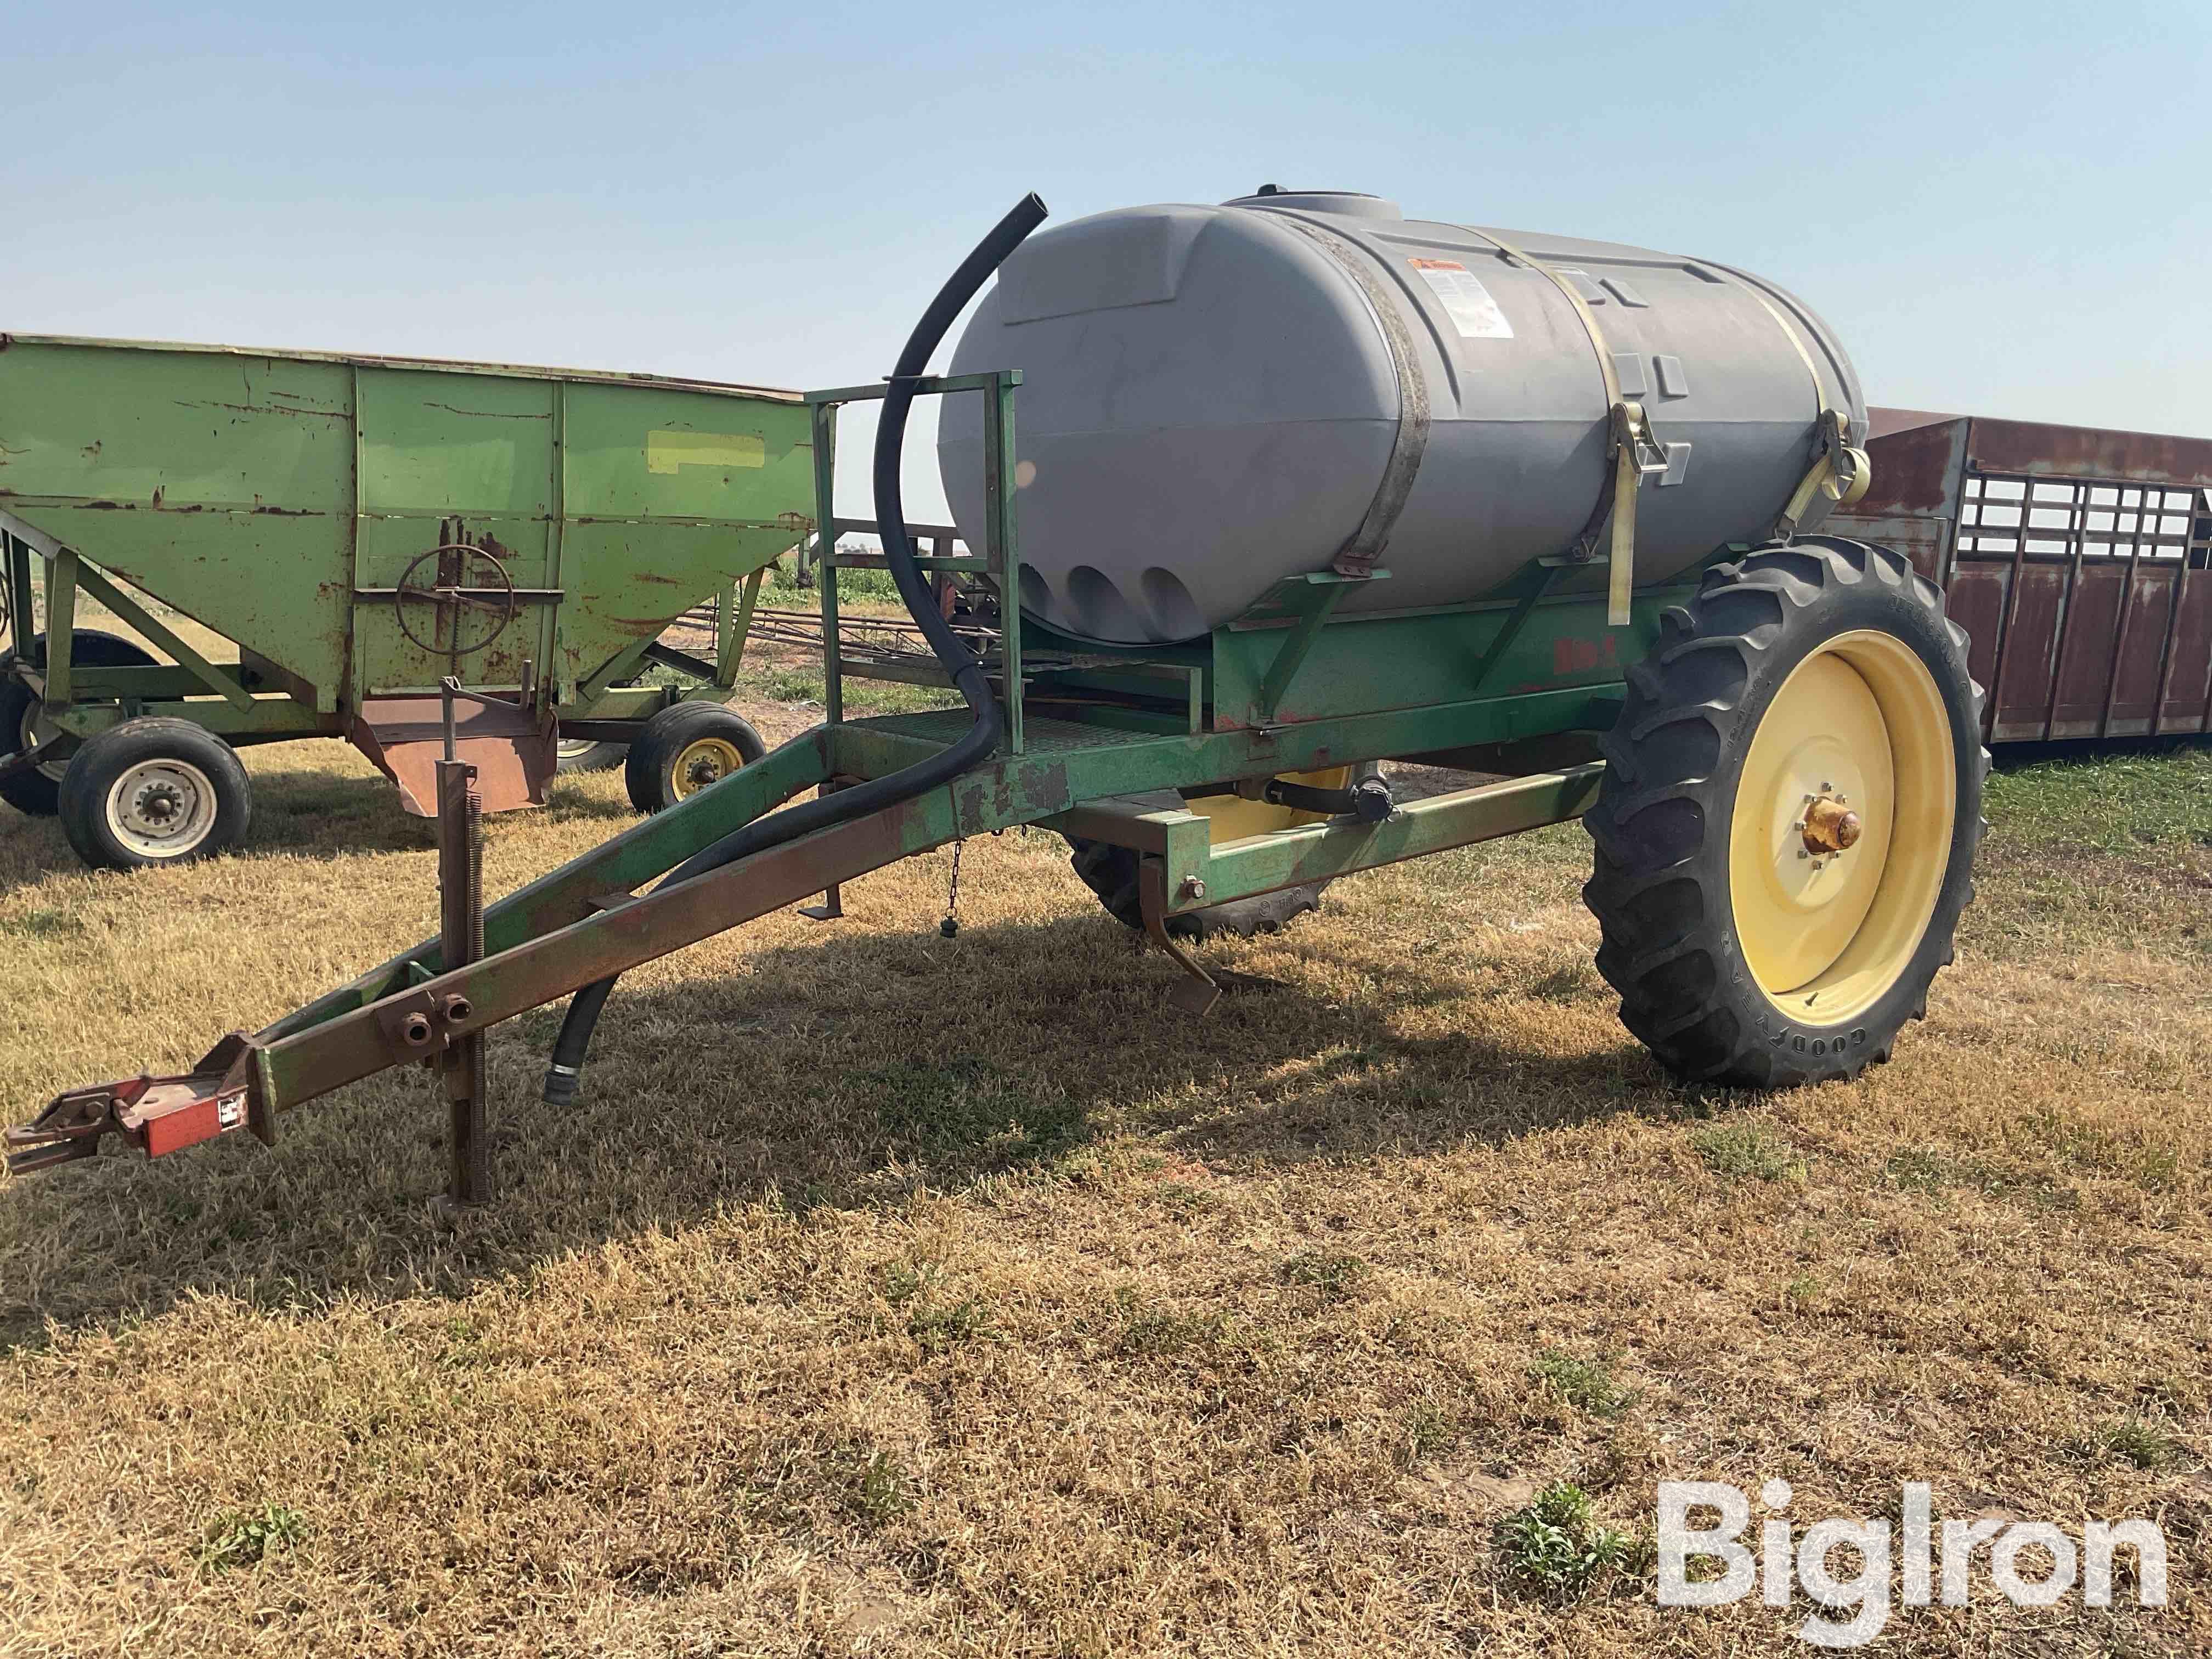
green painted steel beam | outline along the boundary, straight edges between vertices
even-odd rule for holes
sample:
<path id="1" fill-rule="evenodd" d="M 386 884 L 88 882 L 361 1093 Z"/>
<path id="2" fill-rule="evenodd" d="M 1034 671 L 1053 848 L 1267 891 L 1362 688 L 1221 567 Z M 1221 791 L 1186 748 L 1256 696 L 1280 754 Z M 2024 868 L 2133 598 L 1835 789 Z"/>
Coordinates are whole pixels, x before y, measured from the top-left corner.
<path id="1" fill-rule="evenodd" d="M 91 562 L 79 558 L 76 563 L 78 586 L 174 659 L 208 690 L 215 692 L 238 708 L 251 708 L 253 696 L 238 683 L 234 673 L 226 676 L 215 664 L 103 575 Z"/>
<path id="2" fill-rule="evenodd" d="M 279 738 L 343 735 L 343 724 L 335 714 L 322 714 L 284 695 L 253 697 L 241 708 L 210 697 L 188 702 L 180 698 L 148 699 L 136 712 L 185 719 L 211 732 L 229 739 L 268 740 Z M 131 708 L 114 702 L 79 702 L 50 711 L 52 723 L 83 738 L 135 717 Z"/>
<path id="3" fill-rule="evenodd" d="M 595 914 L 593 902 L 628 894 L 827 777 L 825 732 L 817 727 L 782 745 L 759 761 L 656 815 L 489 906 L 485 911 L 485 949 L 493 957 Z M 272 1041 L 298 1034 L 415 982 L 415 968 L 438 969 L 441 953 L 435 939 L 428 939 L 258 1033 L 258 1040 Z"/>
<path id="4" fill-rule="evenodd" d="M 1212 847 L 1202 834 L 1194 839 L 1170 837 L 1166 854 L 1170 912 L 1190 911 L 1229 900 L 1335 878 L 1490 839 L 1578 818 L 1595 804 L 1605 767 L 1599 762 L 1565 772 L 1538 775 L 1462 790 L 1409 803 L 1382 823 L 1317 823 Z"/>
<path id="5" fill-rule="evenodd" d="M 1007 806 L 983 809 L 962 833 L 973 834 L 1029 820 L 1017 804 L 1058 800 L 1048 811 L 1106 796 L 1328 768 L 1360 761 L 1609 726 L 1619 702 L 1615 687 L 1601 685 L 1346 717 L 1272 728 L 1146 736 L 1074 721 L 1031 719 L 1031 747 L 1018 761 L 966 774 L 961 783 L 988 801 L 1003 789 Z M 955 741 L 968 719 L 961 710 L 929 714 L 887 716 L 828 727 L 832 771 L 862 777 L 882 776 Z"/>

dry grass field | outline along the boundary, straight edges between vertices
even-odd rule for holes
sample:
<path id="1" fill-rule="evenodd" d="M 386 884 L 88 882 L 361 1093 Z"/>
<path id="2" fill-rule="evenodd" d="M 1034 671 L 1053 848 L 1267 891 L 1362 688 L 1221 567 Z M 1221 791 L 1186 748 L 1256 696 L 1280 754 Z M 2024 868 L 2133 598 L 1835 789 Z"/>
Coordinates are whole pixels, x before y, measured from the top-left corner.
<path id="1" fill-rule="evenodd" d="M 2207 1238 L 2212 1045 L 2212 750 L 2005 773 L 1960 960 L 1893 1063 L 1855 1084 L 1748 1099 L 1675 1089 L 1616 1024 L 1578 893 L 1589 845 L 1574 825 L 1352 879 L 1284 936 L 1209 950 L 1273 981 L 1192 1024 L 1164 1006 L 1173 970 L 1096 908 L 1052 836 L 1014 833 L 968 848 L 957 938 L 940 938 L 948 853 L 854 884 L 842 924 L 781 915 L 624 977 L 574 1109 L 555 1114 L 535 1097 L 557 1008 L 503 1028 L 490 1052 L 504 1201 L 449 1231 L 434 1218 L 442 1105 L 421 1073 L 377 1078 L 297 1113 L 273 1152 L 240 1138 L 156 1164 L 120 1159 L 0 1185 L 0 1653 L 91 1655 L 1785 1654 L 1807 1607 L 1658 1608 L 1639 1552 L 1660 1479 L 1790 1480 L 1799 1519 L 1896 1512 L 1900 1482 L 1929 1480 L 1939 1516 L 2155 1516 L 2170 1540 L 2173 1603 L 2162 1612 L 2014 1609 L 1979 1580 L 1972 1607 L 1897 1611 L 1884 1654 L 2182 1655 L 2212 1651 L 2212 1245 Z M 350 751 L 331 743 L 252 750 L 259 817 L 241 856 L 125 878 L 78 869 L 51 823 L 0 818 L 0 1103 L 16 1118 L 64 1085 L 187 1063 L 225 1029 L 256 1026 L 430 930 L 431 834 Z M 489 822 L 489 880 L 504 891 L 628 822 L 617 775 L 562 781 L 549 809 Z M 1578 1590 L 1533 1584 L 1499 1523 L 1565 1480 L 1626 1542 Z M 762 709 L 778 736 L 809 716 Z"/>

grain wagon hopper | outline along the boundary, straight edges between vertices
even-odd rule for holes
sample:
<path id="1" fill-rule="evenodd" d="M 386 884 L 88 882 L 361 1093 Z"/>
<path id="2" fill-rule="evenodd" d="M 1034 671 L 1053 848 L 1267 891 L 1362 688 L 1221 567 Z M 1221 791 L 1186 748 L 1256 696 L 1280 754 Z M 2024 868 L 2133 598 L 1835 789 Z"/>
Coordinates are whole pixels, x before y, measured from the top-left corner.
<path id="1" fill-rule="evenodd" d="M 807 413 L 796 393 L 653 376 L 0 335 L 0 565 L 14 647 L 0 665 L 0 798 L 31 814 L 55 814 L 87 862 L 112 867 L 175 862 L 221 850 L 244 832 L 252 803 L 234 745 L 320 735 L 348 738 L 397 782 L 408 810 L 430 815 L 444 734 L 441 681 L 460 685 L 457 738 L 488 811 L 538 803 L 555 768 L 627 761 L 635 804 L 653 811 L 762 753 L 758 735 L 724 708 L 762 573 L 797 539 L 811 494 Z M 720 611 L 713 658 L 676 652 L 657 639 L 670 620 L 711 596 Z M 100 603 L 174 659 L 166 664 L 118 634 L 80 625 L 80 598 Z M 179 611 L 234 645 L 234 660 L 216 661 L 170 625 Z M 698 682 L 690 694 L 638 681 L 657 662 Z"/>
<path id="2" fill-rule="evenodd" d="M 1774 286 L 1729 267 L 1634 248 L 1411 221 L 1373 197 L 1267 191 L 1222 205 L 1108 212 L 1028 240 L 1045 210 L 1030 197 L 975 249 L 925 313 L 885 383 L 810 395 L 829 706 L 826 723 L 483 910 L 470 854 L 467 763 L 440 764 L 445 833 L 441 934 L 259 1032 L 226 1037 L 190 1073 L 72 1090 L 9 1137 L 19 1171 L 92 1156 L 110 1135 L 155 1155 L 246 1127 L 271 1143 L 286 1109 L 389 1066 L 432 1061 L 450 1100 L 455 1200 L 486 1198 L 483 1029 L 572 993 L 545 1084 L 550 1103 L 574 1099 L 592 1030 L 625 969 L 815 894 L 915 853 L 1016 824 L 1057 829 L 1103 903 L 1181 965 L 1173 1005 L 1202 1014 L 1221 988 L 1192 938 L 1281 923 L 1332 878 L 1579 816 L 1596 842 L 1589 899 L 1626 1026 L 1677 1075 L 1725 1085 L 1774 1086 L 1849 1077 L 1885 1058 L 1949 955 L 1982 823 L 1978 695 L 1938 592 L 1897 554 L 1809 530 L 1865 480 L 1864 409 L 1844 352 L 1811 312 Z M 835 536 L 875 529 L 932 662 L 966 707 L 847 720 L 838 702 L 846 673 L 890 672 L 841 650 Z M 899 460 L 908 408 L 921 395 L 946 397 L 939 460 L 969 552 L 917 557 L 901 502 Z M 836 410 L 880 398 L 872 522 L 839 521 L 832 507 Z M 933 604 L 927 579 L 950 568 L 988 578 L 1007 600 L 988 635 L 958 636 Z M 1444 793 L 1400 800 L 1376 763 L 1412 758 L 1481 775 Z M 997 271 L 945 376 L 927 374 L 933 349 Z"/>

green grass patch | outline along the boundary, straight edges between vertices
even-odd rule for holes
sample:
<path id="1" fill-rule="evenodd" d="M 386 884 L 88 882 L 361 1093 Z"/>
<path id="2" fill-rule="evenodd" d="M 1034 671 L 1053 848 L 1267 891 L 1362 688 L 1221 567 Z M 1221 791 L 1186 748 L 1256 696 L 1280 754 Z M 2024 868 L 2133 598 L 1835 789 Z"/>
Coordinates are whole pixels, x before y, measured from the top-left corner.
<path id="1" fill-rule="evenodd" d="M 856 1520 L 878 1527 L 890 1522 L 913 1507 L 916 1482 L 892 1453 L 846 1446 L 830 1456 L 826 1468 L 833 1498 L 839 1508 Z"/>
<path id="2" fill-rule="evenodd" d="M 307 1536 L 305 1521 L 296 1510 L 269 1502 L 258 1510 L 228 1512 L 209 1524 L 196 1561 L 202 1573 L 215 1577 L 236 1568 L 258 1565 L 270 1554 L 295 1548 Z"/>
<path id="3" fill-rule="evenodd" d="M 1590 1498 L 1578 1487 L 1562 1480 L 1542 1488 L 1528 1505 L 1507 1516 L 1496 1529 L 1495 1547 L 1507 1583 L 1522 1593 L 1559 1602 L 1579 1599 L 1602 1577 L 1633 1566 L 1637 1551 L 1629 1534 L 1596 1522 Z"/>
<path id="4" fill-rule="evenodd" d="M 1371 1271 L 1364 1259 L 1347 1252 L 1309 1250 L 1294 1255 L 1285 1261 L 1279 1270 L 1280 1277 L 1289 1283 L 1310 1287 L 1325 1302 L 1340 1301 L 1349 1297 Z"/>
<path id="5" fill-rule="evenodd" d="M 960 701 L 957 693 L 947 688 L 847 677 L 843 684 L 843 709 L 848 717 L 915 712 L 952 706 Z M 766 665 L 758 666 L 741 665 L 734 678 L 737 695 L 770 702 L 822 704 L 826 696 L 824 679 L 819 669 Z"/>
<path id="6" fill-rule="evenodd" d="M 1029 1088 L 977 1061 L 964 1060 L 936 1066 L 902 1062 L 860 1074 L 854 1082 L 873 1103 L 879 1124 L 896 1155 L 988 1166 L 1031 1162 L 1067 1151 L 1089 1136 L 1080 1105 L 1066 1093 Z"/>
<path id="7" fill-rule="evenodd" d="M 2171 749 L 2038 761 L 1992 771 L 1988 781 L 1984 810 L 1996 836 L 2027 842 L 2087 847 L 2111 853 L 2138 852 L 2159 846 L 2212 847 L 2212 747 L 2193 744 Z"/>
<path id="8" fill-rule="evenodd" d="M 2141 1469 L 2154 1470 L 2169 1467 L 2179 1459 L 2181 1449 L 2175 1438 L 2160 1425 L 2144 1418 L 2132 1416 L 2100 1425 L 2090 1439 L 2087 1448 L 2094 1456 L 2121 1459 Z"/>
<path id="9" fill-rule="evenodd" d="M 1592 1416 L 1607 1419 L 1619 1417 L 1632 1401 L 1632 1393 L 1615 1382 L 1603 1361 L 1579 1359 L 1557 1350 L 1547 1350 L 1530 1365 L 1530 1377 L 1563 1402 Z"/>
<path id="10" fill-rule="evenodd" d="M 1802 1183 L 1807 1176 L 1806 1161 L 1790 1145 L 1756 1123 L 1727 1122 L 1695 1132 L 1690 1137 L 1692 1147 L 1711 1172 L 1729 1180 L 1752 1179 Z"/>
<path id="11" fill-rule="evenodd" d="M 988 1336 L 992 1328 L 988 1306 L 973 1297 L 945 1306 L 919 1307 L 909 1317 L 908 1331 L 927 1354 L 937 1354 Z"/>

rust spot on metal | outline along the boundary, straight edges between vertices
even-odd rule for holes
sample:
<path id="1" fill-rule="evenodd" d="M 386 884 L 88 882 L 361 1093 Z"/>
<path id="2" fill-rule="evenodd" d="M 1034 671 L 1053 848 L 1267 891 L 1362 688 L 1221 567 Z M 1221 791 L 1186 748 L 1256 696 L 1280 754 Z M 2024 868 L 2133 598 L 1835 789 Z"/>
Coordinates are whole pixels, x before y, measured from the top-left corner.
<path id="1" fill-rule="evenodd" d="M 1975 417 L 1971 441 L 1972 464 L 1987 471 L 2069 477 L 2088 477 L 2183 485 L 2212 480 L 2212 440 Z"/>
<path id="2" fill-rule="evenodd" d="M 318 510 L 290 508 L 258 503 L 252 510 L 252 514 L 259 515 L 293 517 L 319 517 L 326 515 Z"/>
<path id="3" fill-rule="evenodd" d="M 350 424 L 352 418 L 349 412 L 275 404 L 233 404 L 217 401 L 175 400 L 179 406 L 191 409 L 219 409 L 249 414 L 274 414 L 304 418 L 328 420 Z"/>
<path id="4" fill-rule="evenodd" d="M 434 401 L 428 401 L 425 406 L 443 410 L 465 417 L 494 419 L 550 420 L 550 412 L 500 411 L 470 410 Z"/>

